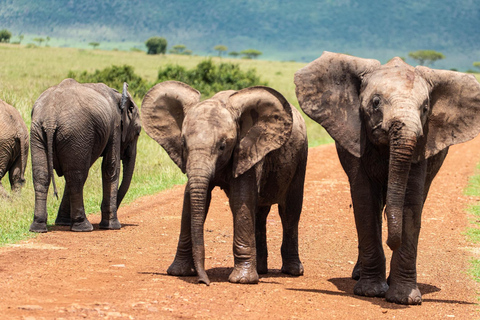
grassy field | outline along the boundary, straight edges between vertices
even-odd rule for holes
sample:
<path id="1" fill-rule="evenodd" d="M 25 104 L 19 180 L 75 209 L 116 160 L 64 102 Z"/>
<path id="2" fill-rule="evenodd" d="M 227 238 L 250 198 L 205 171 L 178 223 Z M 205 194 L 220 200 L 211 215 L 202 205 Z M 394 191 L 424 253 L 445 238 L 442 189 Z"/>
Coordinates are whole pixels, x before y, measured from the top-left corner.
<path id="1" fill-rule="evenodd" d="M 135 73 L 150 82 L 155 80 L 159 68 L 168 63 L 182 65 L 191 69 L 206 57 L 165 55 L 161 56 L 149 56 L 142 52 L 109 51 L 46 47 L 30 48 L 16 45 L 0 44 L 0 98 L 18 109 L 29 128 L 31 120 L 31 109 L 35 101 L 42 92 L 49 87 L 57 84 L 65 78 L 70 70 L 91 72 L 113 65 L 130 65 L 134 67 Z M 151 194 L 186 181 L 185 177 L 159 145 L 142 132 L 139 140 L 136 169 L 132 183 L 124 201 L 126 204 L 141 196 Z M 20 196 L 0 200 L 0 246 L 33 236 L 28 229 L 33 218 L 34 202 L 34 194 L 31 173 L 31 166 L 28 165 L 26 175 L 27 183 Z M 283 94 L 292 103 L 298 107 L 294 91 L 293 74 L 305 64 L 290 62 L 274 62 L 257 60 L 223 59 L 221 61 L 232 61 L 239 64 L 242 69 L 255 68 L 262 79 L 268 81 L 269 85 Z M 90 170 L 85 189 L 85 208 L 87 213 L 99 212 L 101 198 L 100 160 Z M 310 119 L 306 119 L 311 147 L 332 141 L 322 128 Z M 48 198 L 49 224 L 53 224 L 60 202 L 51 193 Z M 63 192 L 63 178 L 56 178 L 60 196 Z M 9 190 L 8 181 L 5 177 L 3 185 Z M 141 106 L 141 101 L 137 100 L 137 105 Z M 220 58 L 212 58 L 218 62 Z"/>

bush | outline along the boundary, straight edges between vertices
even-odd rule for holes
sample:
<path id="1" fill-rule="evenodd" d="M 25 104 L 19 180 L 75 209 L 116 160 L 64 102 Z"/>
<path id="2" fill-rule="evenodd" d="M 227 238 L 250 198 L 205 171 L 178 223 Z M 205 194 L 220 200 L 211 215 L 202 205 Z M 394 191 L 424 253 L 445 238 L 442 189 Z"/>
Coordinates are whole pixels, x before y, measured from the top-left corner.
<path id="1" fill-rule="evenodd" d="M 100 82 L 118 90 L 121 92 L 123 88 L 123 83 L 127 82 L 129 86 L 129 91 L 133 96 L 142 98 L 145 95 L 149 88 L 148 83 L 139 76 L 134 73 L 133 67 L 127 65 L 119 66 L 114 65 L 101 70 L 97 70 L 93 73 L 88 73 L 87 71 L 79 72 L 69 71 L 68 77 L 76 80 L 81 83 L 96 83 Z"/>
<path id="2" fill-rule="evenodd" d="M 167 45 L 167 41 L 165 38 L 159 37 L 150 37 L 145 43 L 145 44 L 147 48 L 148 49 L 147 54 L 153 54 L 151 55 L 160 54 L 165 54 L 166 52 Z"/>
<path id="3" fill-rule="evenodd" d="M 221 63 L 216 66 L 210 58 L 198 64 L 195 69 L 187 70 L 185 67 L 177 65 L 168 65 L 160 69 L 158 75 L 157 83 L 169 80 L 174 80 L 183 82 L 193 87 L 201 92 L 206 97 L 210 97 L 219 91 L 228 90 L 238 90 L 257 85 L 268 85 L 267 82 L 262 81 L 256 73 L 256 69 L 250 69 L 245 72 L 240 69 L 239 65 L 231 63 Z"/>
<path id="4" fill-rule="evenodd" d="M 11 34 L 12 36 L 11 32 L 6 29 L 2 29 L 1 31 L 0 29 L 0 42 L 2 42 L 6 43 L 10 42 Z"/>

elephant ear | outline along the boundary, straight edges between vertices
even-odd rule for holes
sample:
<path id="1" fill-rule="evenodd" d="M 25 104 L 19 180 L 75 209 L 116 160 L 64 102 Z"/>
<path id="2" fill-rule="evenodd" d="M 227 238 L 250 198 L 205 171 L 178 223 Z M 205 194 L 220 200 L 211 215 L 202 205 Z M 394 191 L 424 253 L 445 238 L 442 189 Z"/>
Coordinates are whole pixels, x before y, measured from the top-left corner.
<path id="1" fill-rule="evenodd" d="M 188 109 L 196 104 L 200 101 L 200 92 L 181 82 L 175 81 L 167 81 L 158 84 L 151 88 L 143 99 L 141 110 L 141 119 L 145 132 L 153 139 L 163 147 L 171 158 L 184 173 L 186 163 L 183 163 L 181 138 L 182 126 L 185 114 L 187 113 Z"/>
<path id="2" fill-rule="evenodd" d="M 432 156 L 451 145 L 465 142 L 472 139 L 478 135 L 480 131 L 480 85 L 474 76 L 458 72 L 443 70 L 436 70 L 421 66 L 415 68 L 431 86 L 430 103 L 431 112 L 428 118 L 424 132 L 425 142 L 425 158 Z"/>
<path id="3" fill-rule="evenodd" d="M 333 139 L 352 154 L 358 157 L 362 156 L 365 145 L 365 136 L 360 115 L 360 90 L 363 77 L 381 66 L 380 62 L 376 60 L 359 58 L 343 54 L 324 52 L 323 55 L 295 73 L 296 93 L 300 106 L 308 116 L 323 126 Z"/>
<path id="4" fill-rule="evenodd" d="M 278 92 L 268 87 L 257 86 L 244 89 L 232 94 L 229 98 L 227 103 L 227 107 L 231 112 L 239 125 L 238 140 L 234 153 L 233 160 L 233 176 L 237 177 L 244 173 L 261 160 L 270 152 L 279 148 L 287 141 L 290 136 L 293 122 L 291 106 L 285 98 Z"/>
<path id="5" fill-rule="evenodd" d="M 125 142 L 132 129 L 131 126 L 134 125 L 135 119 L 138 118 L 138 108 L 135 103 L 132 96 L 128 91 L 128 85 L 125 81 L 123 85 L 122 95 L 120 101 L 119 107 L 122 115 L 122 142 Z"/>

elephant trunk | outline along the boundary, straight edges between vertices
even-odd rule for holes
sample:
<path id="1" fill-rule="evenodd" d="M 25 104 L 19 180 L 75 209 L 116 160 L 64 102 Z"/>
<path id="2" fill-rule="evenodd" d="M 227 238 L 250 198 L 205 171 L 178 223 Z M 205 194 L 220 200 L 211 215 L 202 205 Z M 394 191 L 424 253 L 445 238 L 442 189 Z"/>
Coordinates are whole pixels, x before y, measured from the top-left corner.
<path id="1" fill-rule="evenodd" d="M 133 144 L 128 147 L 127 155 L 122 159 L 123 172 L 123 176 L 121 184 L 118 190 L 117 197 L 117 209 L 121 203 L 129 188 L 132 179 L 135 166 L 136 158 L 136 140 Z"/>
<path id="2" fill-rule="evenodd" d="M 403 215 L 404 204 L 410 169 L 412 158 L 416 144 L 417 138 L 417 133 L 413 130 L 409 130 L 405 124 L 400 122 L 395 122 L 390 128 L 389 132 L 390 146 L 390 153 L 389 168 L 387 192 L 385 213 L 387 217 L 388 227 L 388 235 L 387 244 L 393 252 L 398 249 L 402 243 Z"/>
<path id="3" fill-rule="evenodd" d="M 209 285 L 210 281 L 206 273 L 204 264 L 205 260 L 204 233 L 203 229 L 206 216 L 206 201 L 210 180 L 209 175 L 200 173 L 201 169 L 193 170 L 194 174 L 189 176 L 188 184 L 189 184 L 191 207 L 191 224 L 192 244 L 192 248 L 194 263 L 198 276 L 198 282 Z"/>

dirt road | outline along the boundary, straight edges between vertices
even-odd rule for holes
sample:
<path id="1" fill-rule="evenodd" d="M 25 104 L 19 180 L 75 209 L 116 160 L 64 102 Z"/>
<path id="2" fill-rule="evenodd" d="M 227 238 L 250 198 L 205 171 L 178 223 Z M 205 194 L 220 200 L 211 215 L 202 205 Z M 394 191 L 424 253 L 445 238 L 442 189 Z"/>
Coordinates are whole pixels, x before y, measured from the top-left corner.
<path id="1" fill-rule="evenodd" d="M 124 227 L 118 231 L 98 231 L 99 215 L 89 216 L 96 229 L 90 233 L 73 233 L 62 227 L 55 227 L 48 233 L 18 244 L 0 249 L 0 319 L 162 319 L 166 318 L 253 319 L 406 319 L 479 318 L 477 299 L 479 286 L 467 273 L 470 258 L 478 256 L 479 246 L 469 244 L 463 233 L 470 226 L 465 207 L 479 200 L 464 196 L 462 192 L 480 159 L 480 137 L 468 143 L 452 147 L 443 167 L 433 184 L 424 211 L 418 258 L 418 283 L 424 299 L 422 305 L 409 307 L 387 303 L 384 299 L 353 296 L 354 281 L 350 279 L 357 251 L 357 241 L 347 179 L 341 168 L 333 144 L 310 149 L 303 211 L 300 226 L 300 253 L 305 269 L 305 275 L 297 278 L 283 275 L 280 271 L 281 223 L 275 207 L 268 218 L 269 273 L 261 277 L 259 285 L 236 285 L 226 281 L 233 265 L 232 246 L 232 219 L 227 200 L 222 191 L 214 190 L 212 205 L 206 223 L 206 268 L 212 283 L 209 287 L 197 284 L 195 277 L 172 277 L 165 273 L 174 256 L 179 232 L 183 186 L 141 199 L 120 209 L 119 216 Z M 391 250 L 385 247 L 389 259 Z"/>

